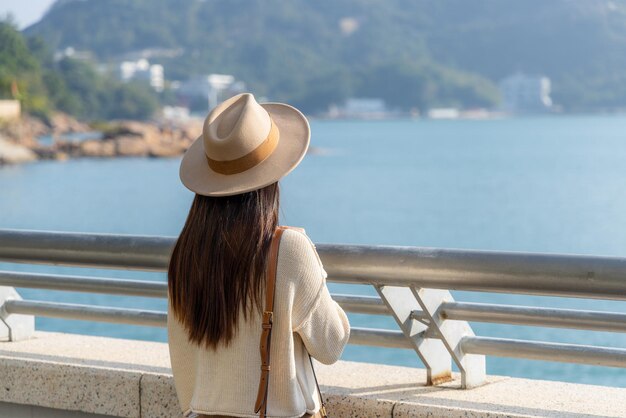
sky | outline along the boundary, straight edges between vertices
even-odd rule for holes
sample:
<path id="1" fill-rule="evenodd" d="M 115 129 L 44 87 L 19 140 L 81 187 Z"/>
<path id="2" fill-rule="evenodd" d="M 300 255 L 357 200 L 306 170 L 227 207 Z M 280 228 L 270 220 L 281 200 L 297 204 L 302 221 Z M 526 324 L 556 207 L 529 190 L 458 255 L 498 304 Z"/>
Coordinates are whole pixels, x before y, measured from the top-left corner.
<path id="1" fill-rule="evenodd" d="M 55 0 L 5 0 L 0 0 L 0 16 L 3 16 L 9 13 L 11 13 L 15 19 L 20 29 L 24 28 L 38 21 L 52 4 Z"/>

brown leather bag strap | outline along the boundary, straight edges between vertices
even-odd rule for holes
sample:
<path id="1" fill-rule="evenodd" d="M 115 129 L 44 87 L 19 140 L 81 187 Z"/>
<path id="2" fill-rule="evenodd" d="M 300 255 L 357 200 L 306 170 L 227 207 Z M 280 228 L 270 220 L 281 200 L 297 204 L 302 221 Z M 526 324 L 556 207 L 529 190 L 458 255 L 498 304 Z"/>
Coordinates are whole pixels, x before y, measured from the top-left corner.
<path id="1" fill-rule="evenodd" d="M 261 368 L 261 373 L 255 407 L 255 413 L 260 413 L 260 417 L 265 418 L 267 410 L 267 402 L 269 381 L 270 361 L 271 337 L 273 318 L 273 311 L 278 253 L 281 236 L 285 228 L 278 226 L 274 233 L 270 247 L 268 266 L 266 281 L 266 298 L 262 321 L 262 331 L 260 340 Z"/>
<path id="2" fill-rule="evenodd" d="M 304 232 L 302 228 L 286 226 L 278 226 L 275 231 L 271 242 L 270 249 L 266 282 L 266 298 L 262 321 L 262 331 L 260 341 L 260 351 L 262 363 L 261 368 L 261 374 L 255 406 L 255 413 L 259 413 L 260 418 L 265 418 L 267 413 L 267 401 L 269 390 L 270 355 L 271 343 L 271 335 L 273 319 L 273 312 L 276 276 L 278 261 L 278 254 L 282 233 L 287 229 L 292 229 Z M 327 414 L 324 401 L 322 397 L 310 354 L 309 358 L 320 400 L 321 406 L 320 411 L 314 415 L 327 418 Z"/>

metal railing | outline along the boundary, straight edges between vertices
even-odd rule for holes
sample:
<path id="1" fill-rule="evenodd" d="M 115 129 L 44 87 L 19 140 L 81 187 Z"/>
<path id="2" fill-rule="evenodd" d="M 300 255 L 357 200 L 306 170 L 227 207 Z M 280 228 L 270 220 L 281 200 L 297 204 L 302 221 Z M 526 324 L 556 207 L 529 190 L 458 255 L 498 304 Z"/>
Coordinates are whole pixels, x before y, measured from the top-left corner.
<path id="1" fill-rule="evenodd" d="M 350 344 L 414 349 L 426 367 L 429 385 L 450 380 L 452 360 L 458 365 L 462 378 L 461 387 L 468 388 L 483 384 L 485 377 L 485 355 L 569 362 L 626 368 L 626 349 L 475 336 L 467 321 L 484 322 L 616 332 L 626 332 L 626 313 L 460 302 L 454 301 L 448 290 L 462 290 L 618 300 L 626 300 L 626 258 L 380 246 L 332 245 L 318 244 L 317 248 L 331 282 L 373 285 L 380 297 L 333 294 L 333 298 L 348 312 L 378 315 L 390 315 L 397 321 L 400 331 L 352 327 Z M 4 339 L 17 340 L 33 331 L 32 315 L 166 327 L 166 312 L 27 300 L 22 300 L 13 287 L 89 292 L 161 298 L 167 297 L 167 283 L 159 282 L 5 271 L 0 271 L 0 317 L 6 328 Z M 158 271 L 165 271 L 176 238 L 13 230 L 0 230 L 0 261 L 53 264 L 73 266 Z"/>

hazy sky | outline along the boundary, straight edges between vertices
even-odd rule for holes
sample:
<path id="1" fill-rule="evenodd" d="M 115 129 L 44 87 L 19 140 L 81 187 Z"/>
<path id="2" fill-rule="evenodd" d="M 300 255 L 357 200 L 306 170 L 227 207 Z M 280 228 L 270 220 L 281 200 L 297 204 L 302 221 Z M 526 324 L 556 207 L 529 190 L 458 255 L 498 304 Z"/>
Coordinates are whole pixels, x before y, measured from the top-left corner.
<path id="1" fill-rule="evenodd" d="M 56 0 L 0 0 L 0 15 L 4 16 L 8 13 L 12 13 L 20 28 L 23 28 L 39 20 L 49 7 Z"/>

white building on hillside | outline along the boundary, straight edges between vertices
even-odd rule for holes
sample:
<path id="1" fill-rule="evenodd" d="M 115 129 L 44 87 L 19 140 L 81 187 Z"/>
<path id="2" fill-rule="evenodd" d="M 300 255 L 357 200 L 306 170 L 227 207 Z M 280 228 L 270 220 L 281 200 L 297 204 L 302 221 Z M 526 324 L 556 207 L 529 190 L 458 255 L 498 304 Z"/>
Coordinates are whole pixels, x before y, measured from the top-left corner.
<path id="1" fill-rule="evenodd" d="M 245 83 L 241 81 L 237 81 L 234 76 L 223 74 L 209 74 L 207 75 L 197 76 L 180 83 L 178 90 L 178 96 L 184 99 L 202 98 L 206 101 L 207 109 L 211 109 L 221 102 L 237 94 L 244 92 L 246 88 Z"/>
<path id="2" fill-rule="evenodd" d="M 384 100 L 379 98 L 348 98 L 345 102 L 343 106 L 331 105 L 326 115 L 327 117 L 332 118 L 363 119 L 382 119 L 397 116 L 398 112 L 393 111 L 388 108 Z"/>
<path id="3" fill-rule="evenodd" d="M 140 59 L 136 61 L 124 61 L 119 64 L 118 73 L 120 80 L 127 82 L 131 80 L 139 80 L 147 82 L 155 91 L 160 92 L 164 90 L 164 69 L 162 65 L 156 64 L 151 64 L 145 59 Z"/>
<path id="4" fill-rule="evenodd" d="M 53 60 L 57 62 L 65 58 L 71 58 L 75 60 L 88 61 L 95 61 L 93 55 L 90 51 L 82 50 L 77 50 L 72 47 L 67 47 L 63 49 L 56 51 L 53 56 Z"/>
<path id="5" fill-rule="evenodd" d="M 549 111 L 552 107 L 552 100 L 550 97 L 551 83 L 549 78 L 544 76 L 529 76 L 522 73 L 516 73 L 506 78 L 500 82 L 500 89 L 502 100 L 502 107 L 504 111 L 513 113 L 522 112 L 544 112 Z"/>

